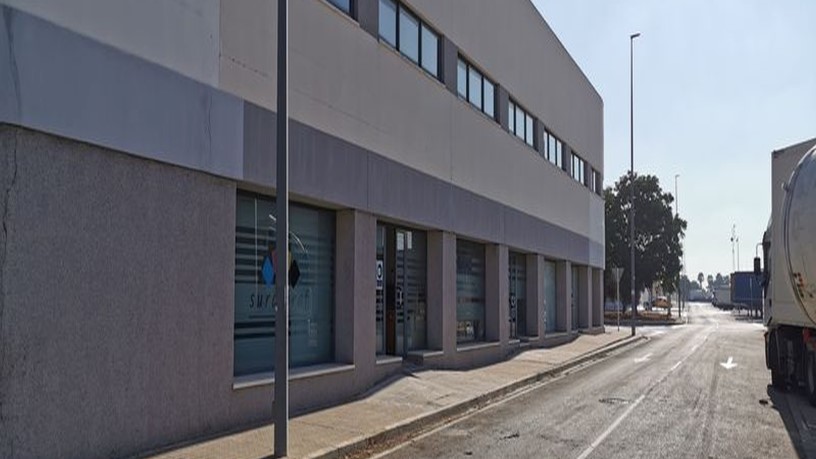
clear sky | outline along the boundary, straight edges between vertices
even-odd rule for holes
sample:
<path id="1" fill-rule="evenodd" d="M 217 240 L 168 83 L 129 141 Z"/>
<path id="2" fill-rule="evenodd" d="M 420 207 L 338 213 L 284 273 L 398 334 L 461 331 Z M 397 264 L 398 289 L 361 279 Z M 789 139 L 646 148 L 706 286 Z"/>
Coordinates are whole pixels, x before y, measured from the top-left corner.
<path id="1" fill-rule="evenodd" d="M 605 187 L 613 183 L 629 169 L 629 34 L 639 31 L 643 35 L 635 41 L 634 62 L 635 88 L 635 171 L 657 175 L 664 190 L 674 193 L 674 176 L 679 173 L 679 212 L 689 223 L 685 241 L 687 273 L 694 279 L 698 272 L 726 274 L 732 270 L 731 229 L 734 223 L 740 240 L 740 268 L 751 270 L 756 243 L 760 241 L 770 215 L 770 163 L 773 150 L 816 137 L 816 0 L 533 0 L 543 16 L 603 98 L 605 133 Z"/>

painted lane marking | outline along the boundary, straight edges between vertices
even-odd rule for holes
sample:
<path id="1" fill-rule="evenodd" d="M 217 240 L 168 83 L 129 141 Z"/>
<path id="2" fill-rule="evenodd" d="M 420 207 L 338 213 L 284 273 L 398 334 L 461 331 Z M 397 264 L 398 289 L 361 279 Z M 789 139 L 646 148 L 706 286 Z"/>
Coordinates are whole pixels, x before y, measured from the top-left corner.
<path id="1" fill-rule="evenodd" d="M 634 362 L 637 363 L 642 363 L 648 361 L 652 355 L 652 353 L 649 353 L 644 356 L 637 358 L 634 359 Z"/>
<path id="2" fill-rule="evenodd" d="M 634 409 L 645 399 L 646 394 L 643 394 L 631 405 L 594 441 L 583 452 L 577 459 L 586 459 L 619 425 L 625 418 L 629 416 Z"/>
<path id="3" fill-rule="evenodd" d="M 683 362 L 682 360 L 680 361 L 679 361 L 668 371 L 672 372 L 676 370 Z"/>
<path id="4" fill-rule="evenodd" d="M 711 335 L 719 329 L 719 323 L 715 322 L 714 326 L 714 330 L 709 330 L 700 342 L 694 346 L 692 350 L 679 361 L 657 381 L 652 385 L 631 405 L 597 438 L 578 456 L 578 459 L 586 459 L 619 425 L 625 418 L 629 416 L 632 412 L 644 399 L 650 393 L 667 379 L 671 373 L 693 355 L 700 345 L 708 340 Z M 652 354 L 648 354 L 644 357 L 647 359 Z"/>

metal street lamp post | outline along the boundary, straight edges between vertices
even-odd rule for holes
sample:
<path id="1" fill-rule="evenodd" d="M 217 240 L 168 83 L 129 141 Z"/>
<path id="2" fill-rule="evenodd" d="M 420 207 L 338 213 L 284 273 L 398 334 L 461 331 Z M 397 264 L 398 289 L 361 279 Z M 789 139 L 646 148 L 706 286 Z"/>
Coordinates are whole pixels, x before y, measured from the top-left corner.
<path id="1" fill-rule="evenodd" d="M 633 337 L 636 333 L 637 309 L 637 300 L 635 296 L 636 285 L 635 278 L 635 224 L 634 220 L 635 216 L 635 196 L 634 189 L 635 185 L 634 166 L 634 155 L 633 122 L 634 118 L 633 113 L 633 45 L 634 39 L 640 36 L 640 32 L 630 35 L 630 268 L 632 315 L 632 320 L 631 324 Z"/>
<path id="2" fill-rule="evenodd" d="M 279 458 L 288 457 L 288 387 L 289 321 L 288 316 L 289 308 L 288 237 L 289 233 L 288 194 L 288 0 L 278 0 L 277 87 L 277 108 L 276 217 L 276 244 L 277 248 L 276 259 L 276 273 L 275 350 L 274 421 L 274 457 Z"/>
<path id="3" fill-rule="evenodd" d="M 681 278 L 680 274 L 680 270 L 678 270 L 677 279 L 677 292 L 678 318 L 682 318 L 682 296 L 680 282 Z M 681 174 L 675 174 L 675 218 L 679 218 L 679 204 L 678 183 L 678 179 Z"/>

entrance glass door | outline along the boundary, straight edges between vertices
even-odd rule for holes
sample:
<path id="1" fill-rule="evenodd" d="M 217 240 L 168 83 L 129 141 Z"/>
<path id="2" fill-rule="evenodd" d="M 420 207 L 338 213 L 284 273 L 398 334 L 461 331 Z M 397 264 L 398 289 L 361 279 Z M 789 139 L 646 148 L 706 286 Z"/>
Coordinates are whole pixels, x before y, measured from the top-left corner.
<path id="1" fill-rule="evenodd" d="M 426 308 L 427 296 L 426 239 L 424 233 L 388 225 L 378 225 L 377 234 L 377 286 L 376 306 L 377 350 L 378 354 L 396 355 L 405 355 L 412 350 L 426 348 Z"/>

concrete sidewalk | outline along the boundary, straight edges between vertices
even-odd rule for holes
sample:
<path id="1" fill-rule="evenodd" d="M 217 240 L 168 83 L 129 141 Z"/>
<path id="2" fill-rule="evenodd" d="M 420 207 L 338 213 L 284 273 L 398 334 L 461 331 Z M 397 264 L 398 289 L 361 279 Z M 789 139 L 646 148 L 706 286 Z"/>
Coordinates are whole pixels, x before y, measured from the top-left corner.
<path id="1" fill-rule="evenodd" d="M 525 350 L 502 362 L 468 370 L 429 370 L 420 368 L 408 369 L 371 389 L 360 397 L 347 403 L 296 417 L 290 421 L 290 433 L 289 458 L 339 457 L 363 449 L 368 445 L 410 435 L 453 416 L 459 415 L 549 376 L 641 338 L 629 338 L 629 330 L 615 331 L 614 327 L 607 327 L 605 333 L 597 335 L 580 335 L 573 341 L 553 348 Z M 271 457 L 273 450 L 273 423 L 261 427 L 196 443 L 148 457 L 164 459 L 232 458 L 237 459 L 257 459 Z"/>

